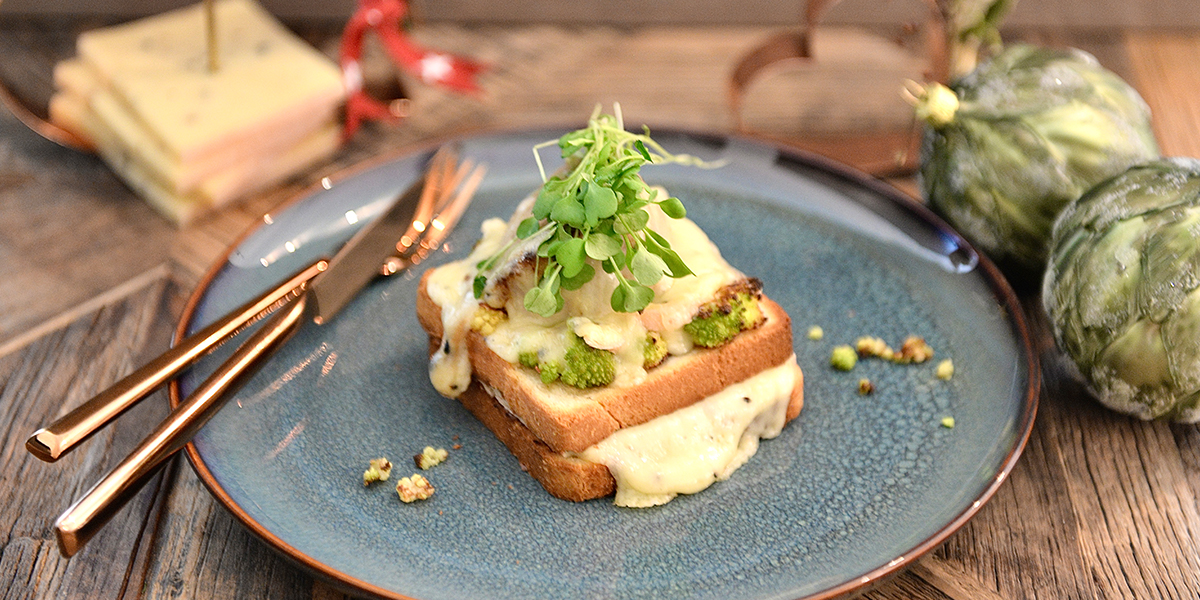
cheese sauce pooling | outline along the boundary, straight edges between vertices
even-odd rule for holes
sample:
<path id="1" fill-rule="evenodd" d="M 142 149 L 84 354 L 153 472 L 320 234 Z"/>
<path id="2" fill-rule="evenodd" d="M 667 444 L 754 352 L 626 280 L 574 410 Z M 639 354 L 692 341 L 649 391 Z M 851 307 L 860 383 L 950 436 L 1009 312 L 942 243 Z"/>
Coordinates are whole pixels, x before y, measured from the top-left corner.
<path id="1" fill-rule="evenodd" d="M 664 504 L 680 493 L 689 494 L 703 490 L 716 481 L 724 480 L 756 453 L 760 439 L 770 439 L 779 435 L 786 421 L 787 408 L 793 392 L 801 377 L 794 354 L 781 365 L 766 370 L 692 405 L 636 426 L 621 429 L 595 445 L 577 454 L 580 458 L 607 466 L 615 479 L 617 488 L 614 504 L 629 507 L 645 507 Z"/>

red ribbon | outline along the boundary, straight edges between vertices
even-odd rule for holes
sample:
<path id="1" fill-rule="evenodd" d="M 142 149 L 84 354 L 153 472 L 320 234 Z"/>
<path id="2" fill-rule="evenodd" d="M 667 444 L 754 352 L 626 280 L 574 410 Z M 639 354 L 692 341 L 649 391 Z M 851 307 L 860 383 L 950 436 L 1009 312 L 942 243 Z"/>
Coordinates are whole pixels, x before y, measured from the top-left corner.
<path id="1" fill-rule="evenodd" d="M 343 131 L 343 140 L 350 139 L 364 120 L 394 120 L 399 118 L 391 112 L 387 105 L 369 96 L 363 89 L 363 78 L 360 62 L 364 37 L 369 30 L 373 30 L 396 65 L 427 84 L 436 84 L 461 93 L 476 93 L 480 91 L 475 80 L 476 75 L 484 69 L 483 65 L 470 59 L 422 48 L 402 33 L 401 24 L 407 10 L 406 0 L 359 0 L 357 9 L 346 25 L 341 41 L 340 62 L 347 93 L 345 125 Z"/>

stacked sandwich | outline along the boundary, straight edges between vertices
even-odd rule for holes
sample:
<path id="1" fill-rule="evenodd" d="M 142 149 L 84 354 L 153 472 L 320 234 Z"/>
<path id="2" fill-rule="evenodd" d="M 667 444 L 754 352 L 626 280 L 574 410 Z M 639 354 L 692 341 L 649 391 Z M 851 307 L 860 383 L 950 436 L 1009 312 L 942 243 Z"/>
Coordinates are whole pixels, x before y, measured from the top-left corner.
<path id="1" fill-rule="evenodd" d="M 561 138 L 568 168 L 519 205 L 511 219 L 485 221 L 481 240 L 468 258 L 428 271 L 420 282 L 416 313 L 431 342 L 431 380 L 440 394 L 455 397 L 502 440 L 524 468 L 554 496 L 576 502 L 615 494 L 615 504 L 632 507 L 659 506 L 681 493 L 695 493 L 732 474 L 756 452 L 760 438 L 773 438 L 799 413 L 803 402 L 802 377 L 792 346 L 790 320 L 781 307 L 763 295 L 761 283 L 731 267 L 699 227 L 683 215 L 682 205 L 660 188 L 648 188 L 636 172 L 641 163 L 689 159 L 668 154 L 645 136 L 625 133 L 618 117 L 594 115 L 587 128 Z"/>
<path id="2" fill-rule="evenodd" d="M 337 65 L 291 33 L 251 0 L 217 0 L 215 4 L 215 64 L 210 64 L 205 11 L 198 4 L 118 26 L 86 32 L 77 41 L 77 57 L 59 64 L 55 71 L 56 92 L 51 101 L 51 120 L 91 141 L 105 161 L 140 195 L 177 223 L 184 223 L 197 215 L 276 182 L 329 156 L 339 146 L 338 113 L 345 94 Z"/>

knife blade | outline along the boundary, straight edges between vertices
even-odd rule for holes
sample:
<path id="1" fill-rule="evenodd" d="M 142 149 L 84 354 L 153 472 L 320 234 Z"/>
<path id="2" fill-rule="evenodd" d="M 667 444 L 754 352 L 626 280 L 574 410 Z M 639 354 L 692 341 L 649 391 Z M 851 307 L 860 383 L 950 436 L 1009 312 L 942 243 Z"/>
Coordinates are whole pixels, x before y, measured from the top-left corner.
<path id="1" fill-rule="evenodd" d="M 182 448 L 217 411 L 226 398 L 248 381 L 263 363 L 290 339 L 304 322 L 327 323 L 378 272 L 383 261 L 397 252 L 397 241 L 411 225 L 424 187 L 429 180 L 428 173 L 399 196 L 389 209 L 361 229 L 331 259 L 326 270 L 301 286 L 301 292 L 286 302 L 156 428 L 130 455 L 65 511 L 56 521 L 54 527 L 60 551 L 65 557 L 73 556 L 127 502 L 170 456 Z"/>

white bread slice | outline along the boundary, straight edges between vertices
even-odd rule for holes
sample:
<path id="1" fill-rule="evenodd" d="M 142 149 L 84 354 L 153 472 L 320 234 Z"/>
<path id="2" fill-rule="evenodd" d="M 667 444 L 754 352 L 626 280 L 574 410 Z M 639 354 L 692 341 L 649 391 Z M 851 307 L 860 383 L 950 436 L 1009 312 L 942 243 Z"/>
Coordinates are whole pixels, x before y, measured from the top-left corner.
<path id="1" fill-rule="evenodd" d="M 743 332 L 721 347 L 712 349 L 698 348 L 683 356 L 672 356 L 650 371 L 642 384 L 624 388 L 612 386 L 580 390 L 559 383 L 545 384 L 534 371 L 508 362 L 489 349 L 483 336 L 472 330 L 467 337 L 468 350 L 475 378 L 540 440 L 556 452 L 579 452 L 597 443 L 621 428 L 639 424 L 695 403 L 767 368 L 777 366 L 790 359 L 793 353 L 790 319 L 780 306 L 764 296 L 759 303 L 767 319 L 758 328 Z M 428 271 L 419 284 L 417 311 L 419 320 L 431 339 L 442 339 L 441 308 L 428 296 Z M 789 420 L 798 414 L 802 400 L 801 391 L 786 416 Z"/>

